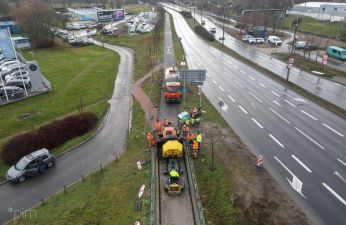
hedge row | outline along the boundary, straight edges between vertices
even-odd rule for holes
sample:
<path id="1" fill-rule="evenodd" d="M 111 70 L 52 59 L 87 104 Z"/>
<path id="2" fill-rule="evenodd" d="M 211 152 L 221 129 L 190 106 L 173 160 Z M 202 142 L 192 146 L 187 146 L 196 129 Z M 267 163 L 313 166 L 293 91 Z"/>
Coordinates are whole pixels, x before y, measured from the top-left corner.
<path id="1" fill-rule="evenodd" d="M 75 114 L 64 118 L 59 120 L 54 120 L 54 121 L 35 130 L 18 135 L 12 138 L 3 145 L 1 153 L 1 158 L 6 164 L 11 165 L 18 161 L 22 157 L 36 150 L 43 148 L 51 149 L 57 147 L 67 141 L 77 136 L 83 135 L 89 131 L 95 126 L 97 122 L 97 118 L 95 114 L 88 112 L 84 112 L 86 113 Z"/>
<path id="2" fill-rule="evenodd" d="M 215 39 L 215 38 L 214 34 L 211 33 L 207 31 L 204 27 L 200 25 L 196 25 L 194 29 L 195 29 L 196 33 L 198 33 L 200 35 L 204 38 L 210 41 L 214 41 Z"/>

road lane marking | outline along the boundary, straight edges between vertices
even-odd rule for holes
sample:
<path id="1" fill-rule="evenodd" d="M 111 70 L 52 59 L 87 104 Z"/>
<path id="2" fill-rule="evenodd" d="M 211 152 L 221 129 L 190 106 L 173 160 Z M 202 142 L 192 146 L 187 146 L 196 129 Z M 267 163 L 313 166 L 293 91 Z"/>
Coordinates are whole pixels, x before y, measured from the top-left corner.
<path id="1" fill-rule="evenodd" d="M 244 87 L 241 83 L 236 80 L 233 81 L 238 84 L 240 87 L 244 88 Z"/>
<path id="2" fill-rule="evenodd" d="M 248 92 L 255 98 L 262 103 L 264 102 L 260 99 L 254 94 L 250 91 Z"/>
<path id="3" fill-rule="evenodd" d="M 224 92 L 225 92 L 224 87 L 223 89 L 220 85 L 219 88 L 219 89 Z"/>
<path id="4" fill-rule="evenodd" d="M 279 117 L 287 123 L 290 124 L 292 123 L 286 119 L 281 115 L 274 110 L 270 107 L 269 108 L 270 110 Z"/>
<path id="5" fill-rule="evenodd" d="M 247 74 L 242 70 L 241 69 L 241 73 L 245 75 Z"/>
<path id="6" fill-rule="evenodd" d="M 342 159 L 337 158 L 337 160 L 345 166 L 346 166 L 346 163 L 341 160 Z"/>
<path id="7" fill-rule="evenodd" d="M 239 69 L 238 66 L 234 65 L 235 70 L 236 69 Z"/>
<path id="8" fill-rule="evenodd" d="M 344 178 L 342 178 L 344 177 L 337 172 L 339 171 L 334 171 L 334 174 L 338 177 L 345 183 L 346 183 L 346 179 Z"/>
<path id="9" fill-rule="evenodd" d="M 269 132 L 269 135 L 273 141 L 274 140 L 280 147 L 284 148 L 284 145 L 277 139 L 271 134 Z"/>
<path id="10" fill-rule="evenodd" d="M 275 160 L 277 160 L 282 167 L 293 177 L 292 181 L 291 181 L 286 177 L 287 180 L 293 189 L 296 191 L 302 196 L 306 199 L 308 199 L 303 195 L 302 190 L 303 183 L 288 169 L 286 165 L 279 160 L 278 157 L 274 156 Z"/>
<path id="11" fill-rule="evenodd" d="M 249 76 L 250 79 L 254 81 L 255 81 L 255 78 L 251 76 Z"/>
<path id="12" fill-rule="evenodd" d="M 237 106 L 246 114 L 248 114 L 248 112 L 240 105 Z"/>
<path id="13" fill-rule="evenodd" d="M 280 103 L 276 101 L 272 101 L 279 106 L 280 107 L 281 107 Z"/>
<path id="14" fill-rule="evenodd" d="M 294 104 L 289 101 L 285 99 L 284 101 L 289 104 L 293 107 L 296 107 Z"/>
<path id="15" fill-rule="evenodd" d="M 208 73 L 205 74 L 210 78 L 212 76 Z"/>
<path id="16" fill-rule="evenodd" d="M 264 128 L 256 119 L 252 118 L 251 118 L 254 123 L 258 126 L 263 129 Z"/>
<path id="17" fill-rule="evenodd" d="M 227 72 L 224 71 L 224 74 L 227 75 L 228 75 Z"/>
<path id="18" fill-rule="evenodd" d="M 294 155 L 291 155 L 302 167 L 310 173 L 313 172 L 308 168 L 310 167 L 308 167 L 299 159 Z"/>
<path id="19" fill-rule="evenodd" d="M 300 110 L 302 113 L 315 120 L 317 120 L 317 118 L 311 115 L 303 110 Z"/>
<path id="20" fill-rule="evenodd" d="M 235 101 L 235 100 L 231 95 L 227 95 L 229 99 L 230 98 L 234 103 Z"/>
<path id="21" fill-rule="evenodd" d="M 278 97 L 280 97 L 280 95 L 275 92 L 271 90 L 270 92 Z"/>
<path id="22" fill-rule="evenodd" d="M 346 201 L 339 195 L 330 187 L 325 183 L 322 183 L 323 186 L 330 192 L 341 202 L 346 206 Z"/>
<path id="23" fill-rule="evenodd" d="M 212 81 L 215 83 L 213 84 L 217 84 L 216 80 L 212 79 Z"/>
<path id="24" fill-rule="evenodd" d="M 345 136 L 341 133 L 332 128 L 324 123 L 321 124 L 335 133 L 342 137 L 343 137 Z"/>
<path id="25" fill-rule="evenodd" d="M 297 130 L 307 138 L 318 146 L 322 149 L 326 149 L 325 148 L 310 137 L 302 131 L 296 127 L 294 128 Z"/>
<path id="26" fill-rule="evenodd" d="M 259 85 L 263 87 L 264 88 L 266 88 L 266 86 L 260 82 L 259 81 Z"/>

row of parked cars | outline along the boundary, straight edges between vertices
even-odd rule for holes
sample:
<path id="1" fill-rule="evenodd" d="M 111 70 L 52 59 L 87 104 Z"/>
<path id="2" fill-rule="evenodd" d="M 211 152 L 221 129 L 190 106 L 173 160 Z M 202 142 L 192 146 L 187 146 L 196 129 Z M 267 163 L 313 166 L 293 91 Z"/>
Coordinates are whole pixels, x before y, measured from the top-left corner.
<path id="1" fill-rule="evenodd" d="M 267 41 L 262 37 L 254 37 L 250 35 L 245 35 L 242 37 L 242 41 L 247 42 L 251 44 L 263 44 Z M 280 46 L 282 44 L 282 40 L 279 37 L 275 36 L 269 36 L 268 35 L 267 42 L 276 46 Z"/>
<path id="2" fill-rule="evenodd" d="M 0 77 L 1 75 L 0 84 L 0 98 L 5 97 L 6 93 L 9 98 L 18 98 L 24 96 L 24 87 L 27 89 L 31 88 L 31 83 L 28 71 L 26 69 L 26 65 L 20 61 L 12 59 L 8 59 L 2 54 L 2 50 L 0 48 Z"/>

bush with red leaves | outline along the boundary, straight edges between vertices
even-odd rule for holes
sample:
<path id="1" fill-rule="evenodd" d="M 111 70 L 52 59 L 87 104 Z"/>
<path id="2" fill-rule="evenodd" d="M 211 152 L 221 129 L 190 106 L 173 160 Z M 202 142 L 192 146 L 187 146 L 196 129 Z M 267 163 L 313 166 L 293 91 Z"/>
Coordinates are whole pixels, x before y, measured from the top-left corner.
<path id="1" fill-rule="evenodd" d="M 52 149 L 77 136 L 83 135 L 89 131 L 95 126 L 97 122 L 97 118 L 95 114 L 88 112 L 77 114 L 68 116 L 60 120 L 56 120 L 37 129 L 36 130 L 20 134 L 12 138 L 3 145 L 1 153 L 1 158 L 6 164 L 11 165 L 18 161 L 22 157 L 32 152 L 42 148 Z"/>

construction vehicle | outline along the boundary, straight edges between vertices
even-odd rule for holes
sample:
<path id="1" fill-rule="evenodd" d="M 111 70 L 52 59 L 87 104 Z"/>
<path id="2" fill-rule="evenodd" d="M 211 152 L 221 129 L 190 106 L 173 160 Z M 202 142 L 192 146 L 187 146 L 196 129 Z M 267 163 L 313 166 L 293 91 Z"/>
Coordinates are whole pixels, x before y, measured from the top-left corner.
<path id="1" fill-rule="evenodd" d="M 180 132 L 173 126 L 163 127 L 162 135 L 157 137 L 157 152 L 159 159 L 164 160 L 166 165 L 164 172 L 164 174 L 170 174 L 171 171 L 175 170 L 181 175 L 183 171 L 181 164 L 184 158 L 184 145 L 183 140 L 180 136 Z M 184 181 L 183 177 L 169 177 L 164 183 L 164 189 L 171 195 L 177 195 L 181 194 L 184 189 Z"/>
<path id="2" fill-rule="evenodd" d="M 183 95 L 182 92 L 182 86 L 180 80 L 179 72 L 177 68 L 173 67 L 169 67 L 165 69 L 164 91 L 165 100 L 167 103 L 170 102 L 180 102 Z"/>

